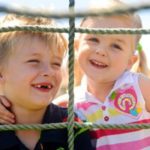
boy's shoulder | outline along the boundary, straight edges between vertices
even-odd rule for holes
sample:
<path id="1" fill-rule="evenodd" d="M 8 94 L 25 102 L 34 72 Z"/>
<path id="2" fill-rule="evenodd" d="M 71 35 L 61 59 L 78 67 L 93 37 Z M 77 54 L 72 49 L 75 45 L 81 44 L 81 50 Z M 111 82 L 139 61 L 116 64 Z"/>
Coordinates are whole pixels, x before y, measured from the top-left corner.
<path id="1" fill-rule="evenodd" d="M 60 107 L 52 103 L 47 107 L 47 108 L 44 118 L 44 124 L 45 122 L 45 121 L 49 123 L 52 123 L 63 122 L 64 119 L 67 118 L 68 114 L 67 113 L 67 109 L 65 108 Z"/>
<path id="2" fill-rule="evenodd" d="M 65 122 L 67 121 L 68 113 L 68 112 L 67 108 L 61 107 L 56 105 L 52 103 L 51 103 L 47 109 L 46 113 L 44 118 L 49 119 L 48 122 L 50 123 Z M 82 122 L 81 120 L 76 113 L 74 113 L 75 115 L 74 121 L 79 122 L 79 123 Z M 45 124 L 45 121 L 44 122 Z"/>

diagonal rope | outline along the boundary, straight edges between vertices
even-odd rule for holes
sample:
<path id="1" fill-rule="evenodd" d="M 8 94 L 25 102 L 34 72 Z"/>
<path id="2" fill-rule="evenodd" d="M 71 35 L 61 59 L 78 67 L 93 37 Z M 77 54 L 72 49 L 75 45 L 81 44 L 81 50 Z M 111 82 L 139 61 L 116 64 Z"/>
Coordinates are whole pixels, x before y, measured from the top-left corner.
<path id="1" fill-rule="evenodd" d="M 64 33 L 68 33 L 69 31 L 69 29 L 67 28 L 60 28 L 50 27 L 42 25 L 23 25 L 21 26 L 12 26 L 4 27 L 0 27 L 0 33 L 14 31 L 25 31 L 40 32 L 55 32 Z"/>
<path id="2" fill-rule="evenodd" d="M 42 124 L 21 124 L 11 125 L 13 124 L 7 125 L 0 125 L 0 131 L 17 130 L 43 130 L 54 129 L 58 129 L 67 128 L 68 124 L 67 122 L 65 123 L 58 123 Z M 95 128 L 102 129 L 123 129 L 121 130 L 128 129 L 148 129 L 150 128 L 150 124 L 149 123 L 133 124 L 94 124 L 90 122 L 82 123 L 83 124 L 76 122 L 74 122 L 74 126 L 78 128 L 84 128 L 91 129 Z"/>
<path id="3" fill-rule="evenodd" d="M 116 28 L 118 29 L 114 28 L 96 28 L 98 29 L 92 28 L 75 28 L 74 32 L 79 33 L 97 34 L 150 34 L 150 29 L 146 29 L 140 28 L 142 29 L 136 28 Z M 41 32 L 53 32 L 66 33 L 70 33 L 69 28 L 57 28 L 45 26 L 35 25 L 37 26 L 33 25 L 26 25 L 22 26 L 16 26 L 0 27 L 0 33 L 14 31 L 24 31 Z"/>
<path id="4" fill-rule="evenodd" d="M 13 125 L 15 124 L 5 125 L 0 125 L 0 131 L 15 130 L 42 130 L 55 129 L 59 129 L 66 128 L 68 124 L 69 123 L 52 123 L 48 124 L 19 124 Z"/>
<path id="5" fill-rule="evenodd" d="M 131 28 L 116 28 L 118 29 L 114 28 L 96 28 L 98 29 L 92 28 L 77 28 L 76 27 L 75 32 L 83 33 L 94 34 L 150 34 L 150 29 L 145 29 L 133 28 L 135 29 Z"/>

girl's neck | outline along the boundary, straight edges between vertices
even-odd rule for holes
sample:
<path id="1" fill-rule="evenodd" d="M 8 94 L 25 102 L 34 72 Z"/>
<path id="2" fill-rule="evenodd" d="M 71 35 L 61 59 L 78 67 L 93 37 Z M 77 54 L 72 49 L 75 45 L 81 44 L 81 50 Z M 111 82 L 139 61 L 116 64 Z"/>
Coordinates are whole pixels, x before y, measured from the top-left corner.
<path id="1" fill-rule="evenodd" d="M 87 83 L 87 89 L 88 91 L 102 102 L 104 102 L 105 101 L 108 94 L 109 94 L 113 87 L 115 83 L 116 82 L 101 83 L 97 83 L 90 80 L 88 80 Z"/>

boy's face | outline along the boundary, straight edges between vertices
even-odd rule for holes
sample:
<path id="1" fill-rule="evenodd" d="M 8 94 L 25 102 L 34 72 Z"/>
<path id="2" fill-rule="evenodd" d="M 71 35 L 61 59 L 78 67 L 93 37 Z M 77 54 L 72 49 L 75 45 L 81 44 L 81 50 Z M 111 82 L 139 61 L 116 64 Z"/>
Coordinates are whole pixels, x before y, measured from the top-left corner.
<path id="1" fill-rule="evenodd" d="M 16 47 L 15 45 L 13 48 L 13 52 L 11 56 L 9 56 L 8 61 L 1 72 L 1 78 L 3 94 L 12 102 L 13 106 L 22 107 L 26 109 L 39 109 L 47 106 L 52 100 L 56 94 L 59 88 L 61 81 L 62 77 L 61 74 L 61 70 L 62 56 L 57 55 L 57 52 L 55 56 L 52 50 L 56 50 L 55 46 L 48 47 L 42 40 L 36 37 L 22 36 L 19 40 Z"/>
<path id="2" fill-rule="evenodd" d="M 78 57 L 79 63 L 84 73 L 90 78 L 97 82 L 108 82 L 115 81 L 125 70 L 130 69 L 136 58 L 133 54 L 133 52 L 135 48 L 135 36 L 119 34 L 105 35 L 95 34 L 81 34 L 79 38 L 78 44 L 77 50 L 78 48 Z M 132 26 L 130 22 L 126 19 L 126 20 L 120 18 L 114 17 L 109 17 L 107 18 L 95 19 L 89 18 L 83 23 L 83 27 L 96 28 L 129 28 Z"/>

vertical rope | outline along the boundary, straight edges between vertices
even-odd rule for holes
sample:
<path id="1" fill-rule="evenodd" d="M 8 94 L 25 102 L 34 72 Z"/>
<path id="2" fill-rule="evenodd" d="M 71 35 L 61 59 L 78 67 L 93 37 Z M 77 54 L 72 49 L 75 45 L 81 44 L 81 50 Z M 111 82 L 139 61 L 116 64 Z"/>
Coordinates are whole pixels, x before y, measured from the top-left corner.
<path id="1" fill-rule="evenodd" d="M 69 20 L 69 46 L 68 44 L 69 52 L 69 62 L 68 66 L 69 70 L 69 79 L 68 88 L 69 98 L 68 115 L 68 127 L 67 125 L 68 129 L 68 149 L 70 150 L 74 150 L 74 108 L 73 110 L 74 106 L 74 43 L 75 27 L 75 17 L 70 17 Z M 69 0 L 69 10 L 70 12 L 74 12 L 74 0 Z"/>

